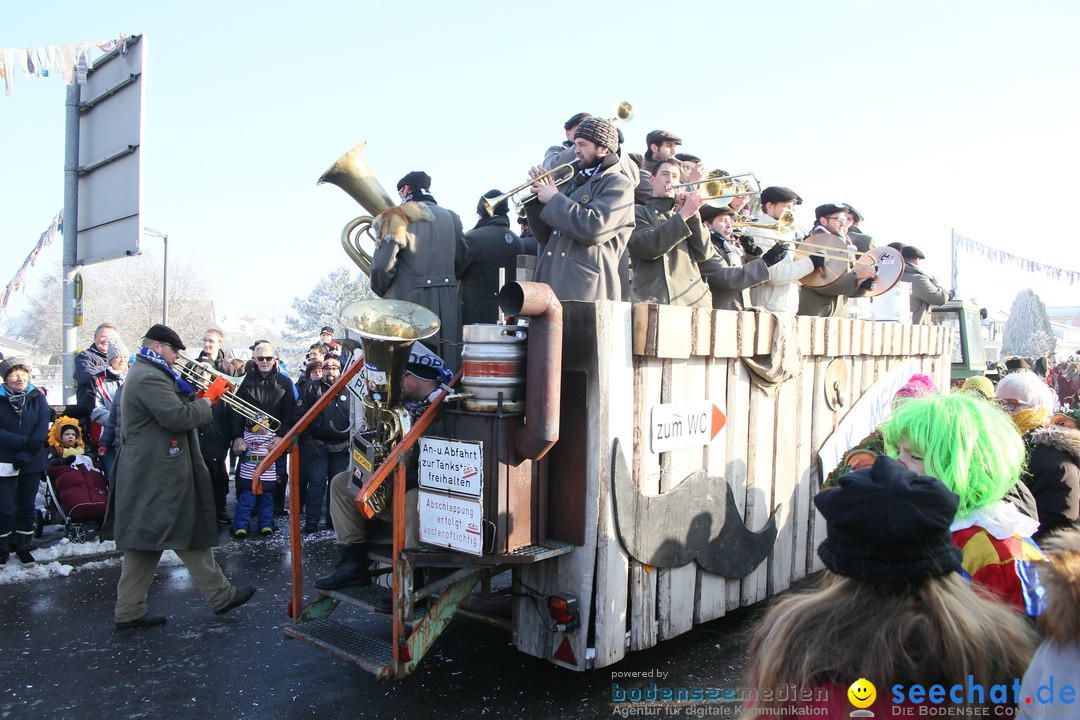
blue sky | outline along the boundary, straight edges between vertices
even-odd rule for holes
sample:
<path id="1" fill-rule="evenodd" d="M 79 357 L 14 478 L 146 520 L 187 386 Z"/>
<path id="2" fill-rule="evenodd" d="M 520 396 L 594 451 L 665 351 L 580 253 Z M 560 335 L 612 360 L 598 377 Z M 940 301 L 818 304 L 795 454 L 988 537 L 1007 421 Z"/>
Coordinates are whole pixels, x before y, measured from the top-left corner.
<path id="1" fill-rule="evenodd" d="M 434 178 L 432 193 L 472 227 L 480 193 L 519 184 L 547 147 L 562 139 L 561 123 L 578 110 L 611 116 L 618 100 L 633 102 L 637 117 L 623 128 L 630 151 L 643 152 L 645 133 L 658 127 L 673 131 L 711 167 L 754 172 L 764 184 L 789 185 L 806 199 L 797 218 L 809 225 L 814 205 L 835 201 L 852 202 L 867 218 L 863 228 L 883 244 L 896 240 L 919 246 L 947 285 L 950 228 L 998 249 L 1080 271 L 1070 199 L 1080 195 L 1076 113 L 1079 3 L 1071 2 L 796 2 L 552 2 L 542 3 L 192 2 L 174 4 L 109 2 L 7 5 L 0 26 L 0 48 L 81 42 L 143 33 L 148 43 L 143 223 L 170 234 L 170 255 L 198 266 L 212 286 L 219 314 L 279 314 L 335 266 L 352 265 L 338 243 L 342 225 L 363 210 L 338 188 L 314 183 L 342 152 L 367 139 L 367 163 L 390 193 L 405 172 L 423 168 Z M 61 79 L 17 75 L 13 97 L 0 97 L 0 278 L 6 284 L 62 204 L 65 88 Z M 1077 290 L 969 259 L 961 265 L 961 290 L 990 305 L 1007 307 L 1016 291 L 1034 286 L 1048 304 L 1075 304 Z M 160 240 L 145 238 L 146 254 L 160 254 Z"/>

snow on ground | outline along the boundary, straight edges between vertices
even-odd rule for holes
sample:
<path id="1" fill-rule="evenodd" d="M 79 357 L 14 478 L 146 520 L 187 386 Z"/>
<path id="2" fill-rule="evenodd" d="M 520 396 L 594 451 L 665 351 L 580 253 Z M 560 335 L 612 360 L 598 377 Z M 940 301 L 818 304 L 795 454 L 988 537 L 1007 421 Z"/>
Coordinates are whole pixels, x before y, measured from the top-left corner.
<path id="1" fill-rule="evenodd" d="M 6 565 L 0 566 L 0 585 L 40 580 L 52 577 L 65 577 L 74 572 L 98 569 L 121 563 L 114 541 L 104 541 L 92 540 L 85 542 L 72 542 L 65 537 L 58 541 L 41 547 L 33 547 L 31 551 L 36 562 L 23 565 L 12 552 Z M 164 565 L 178 565 L 182 563 L 172 550 L 165 552 L 160 562 Z M 49 530 L 63 532 L 63 527 L 46 527 L 43 537 L 49 537 Z M 79 560 L 85 558 L 101 558 L 93 561 L 88 560 L 80 561 L 77 565 L 69 564 L 73 560 Z"/>

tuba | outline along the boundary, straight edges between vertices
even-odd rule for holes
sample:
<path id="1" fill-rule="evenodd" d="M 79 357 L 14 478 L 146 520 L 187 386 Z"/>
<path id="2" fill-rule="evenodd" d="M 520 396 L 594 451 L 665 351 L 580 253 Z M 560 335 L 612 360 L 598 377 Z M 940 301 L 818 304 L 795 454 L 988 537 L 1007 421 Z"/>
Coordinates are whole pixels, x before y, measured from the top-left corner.
<path id="1" fill-rule="evenodd" d="M 341 323 L 361 337 L 364 354 L 363 378 L 367 391 L 363 398 L 365 429 L 353 435 L 351 459 L 354 480 L 360 489 L 411 427 L 411 418 L 401 403 L 402 381 L 413 343 L 437 334 L 441 323 L 434 313 L 420 305 L 404 301 L 374 299 L 353 301 L 344 307 L 340 314 Z M 367 501 L 376 514 L 381 517 L 390 508 L 384 485 Z"/>
<path id="2" fill-rule="evenodd" d="M 361 246 L 361 236 L 369 233 L 375 216 L 396 205 L 374 177 L 363 158 L 363 151 L 366 141 L 362 141 L 343 156 L 318 179 L 317 184 L 330 183 L 336 185 L 345 191 L 365 209 L 373 215 L 369 216 L 358 216 L 344 226 L 341 236 L 341 242 L 346 252 L 356 265 L 369 277 L 371 273 L 372 255 Z"/>

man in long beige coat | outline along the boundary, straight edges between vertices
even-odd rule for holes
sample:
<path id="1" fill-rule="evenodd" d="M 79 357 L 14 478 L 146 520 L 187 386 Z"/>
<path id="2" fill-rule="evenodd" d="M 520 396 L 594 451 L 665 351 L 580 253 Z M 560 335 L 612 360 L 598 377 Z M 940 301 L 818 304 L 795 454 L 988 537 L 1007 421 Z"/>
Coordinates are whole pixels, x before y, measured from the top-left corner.
<path id="1" fill-rule="evenodd" d="M 216 511 L 210 474 L 201 457 L 197 429 L 212 420 L 211 403 L 205 398 L 191 399 L 191 389 L 173 368 L 185 346 L 172 328 L 158 324 L 148 329 L 134 364 L 130 368 L 121 398 L 121 443 L 114 466 L 111 489 L 102 537 L 115 540 L 118 549 L 124 552 L 114 614 L 117 631 L 164 625 L 167 617 L 149 614 L 146 597 L 163 550 L 173 549 L 189 571 L 193 581 L 216 614 L 222 614 L 250 600 L 256 589 L 251 585 L 239 589 L 230 584 L 213 557 L 212 549 L 217 543 Z"/>

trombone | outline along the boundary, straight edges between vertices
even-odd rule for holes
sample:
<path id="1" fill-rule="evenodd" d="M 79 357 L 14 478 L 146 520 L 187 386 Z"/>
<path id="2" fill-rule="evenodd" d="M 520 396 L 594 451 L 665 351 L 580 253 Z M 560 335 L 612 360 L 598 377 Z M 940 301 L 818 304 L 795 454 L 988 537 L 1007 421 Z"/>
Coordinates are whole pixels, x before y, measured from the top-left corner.
<path id="1" fill-rule="evenodd" d="M 566 173 L 564 177 L 555 179 L 554 184 L 558 186 L 570 180 L 576 175 L 578 160 L 557 166 L 537 176 L 507 192 L 495 197 L 482 199 L 482 205 L 489 216 L 493 215 L 495 206 L 519 193 L 523 192 L 534 184 L 548 178 L 553 177 L 561 172 Z M 516 204 L 523 205 L 536 198 L 534 193 L 530 193 Z"/>
<path id="2" fill-rule="evenodd" d="M 236 390 L 240 380 L 221 373 L 207 363 L 197 362 L 181 354 L 175 367 L 180 376 L 196 389 L 199 397 L 208 397 L 213 401 L 220 399 L 231 409 L 246 420 L 263 426 L 273 433 L 280 429 L 280 421 L 237 395 Z"/>
<path id="3" fill-rule="evenodd" d="M 732 228 L 761 228 L 774 230 L 782 236 L 794 235 L 796 228 L 796 222 L 793 214 L 789 209 L 784 211 L 779 219 L 774 224 L 750 221 L 736 221 L 732 223 Z"/>
<path id="4" fill-rule="evenodd" d="M 706 177 L 696 181 L 666 186 L 668 189 L 699 186 L 704 193 L 703 202 L 713 207 L 723 207 L 729 204 L 733 198 L 752 196 L 760 194 L 760 185 L 755 175 L 751 172 L 729 175 L 720 170 L 712 170 Z M 743 181 L 737 178 L 748 178 Z"/>

